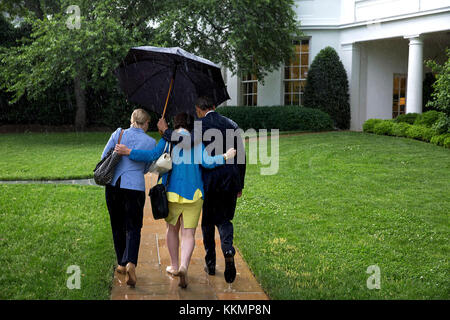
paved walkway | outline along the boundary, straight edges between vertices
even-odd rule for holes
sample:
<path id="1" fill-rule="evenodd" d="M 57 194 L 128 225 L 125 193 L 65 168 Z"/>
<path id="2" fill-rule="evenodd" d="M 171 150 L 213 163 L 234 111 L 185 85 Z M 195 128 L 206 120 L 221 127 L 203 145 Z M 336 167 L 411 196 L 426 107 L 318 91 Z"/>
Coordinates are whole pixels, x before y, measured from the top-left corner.
<path id="1" fill-rule="evenodd" d="M 234 299 L 243 300 L 268 300 L 267 296 L 263 291 L 239 253 L 235 255 L 237 274 L 235 282 L 231 285 L 226 283 L 223 276 L 224 266 L 224 260 L 220 248 L 220 240 L 216 230 L 216 237 L 217 263 L 215 276 L 210 276 L 203 270 L 205 253 L 202 242 L 201 227 L 196 228 L 196 244 L 188 273 L 188 287 L 182 290 L 178 285 L 178 277 L 172 277 L 165 272 L 166 267 L 171 263 L 165 239 L 165 220 L 154 221 L 152 214 L 148 196 L 147 198 L 144 211 L 144 221 L 142 231 L 138 265 L 136 269 L 137 283 L 135 288 L 128 287 L 125 282 L 125 276 L 114 272 L 114 281 L 111 296 L 112 300 L 230 300 Z M 156 183 L 156 176 L 148 174 L 146 178 L 146 185 L 147 189 Z"/>

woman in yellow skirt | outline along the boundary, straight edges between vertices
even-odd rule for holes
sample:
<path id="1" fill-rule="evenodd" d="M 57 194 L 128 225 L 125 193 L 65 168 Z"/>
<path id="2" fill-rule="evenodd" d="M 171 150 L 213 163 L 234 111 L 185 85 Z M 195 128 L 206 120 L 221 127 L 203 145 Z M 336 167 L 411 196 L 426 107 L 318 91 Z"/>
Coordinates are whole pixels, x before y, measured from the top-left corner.
<path id="1" fill-rule="evenodd" d="M 172 149 L 172 168 L 169 181 L 167 195 L 169 203 L 169 213 L 166 219 L 167 225 L 166 241 L 171 259 L 171 265 L 166 268 L 167 273 L 180 277 L 179 285 L 184 289 L 187 285 L 187 272 L 192 254 L 195 246 L 195 232 L 202 208 L 204 191 L 200 165 L 206 168 L 212 168 L 224 164 L 227 159 L 232 158 L 236 155 L 236 151 L 233 147 L 223 154 L 212 157 L 208 155 L 202 142 L 191 148 L 190 141 L 190 132 L 193 128 L 194 118 L 184 112 L 175 116 L 174 121 L 174 129 L 178 134 L 186 136 L 184 140 L 190 142 L 184 145 L 182 142 Z M 117 145 L 115 151 L 122 155 L 129 156 L 129 160 L 151 162 L 157 159 L 163 154 L 167 142 L 162 138 L 153 150 L 132 150 L 123 145 Z M 181 229 L 181 259 L 179 259 L 179 233 Z M 161 177 L 159 183 L 167 183 L 167 173 Z"/>

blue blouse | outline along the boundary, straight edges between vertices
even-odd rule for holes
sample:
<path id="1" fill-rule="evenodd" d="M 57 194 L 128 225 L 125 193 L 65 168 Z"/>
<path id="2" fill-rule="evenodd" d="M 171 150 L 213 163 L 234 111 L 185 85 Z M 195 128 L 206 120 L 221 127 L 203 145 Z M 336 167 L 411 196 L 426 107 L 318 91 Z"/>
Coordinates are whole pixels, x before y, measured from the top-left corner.
<path id="1" fill-rule="evenodd" d="M 175 193 L 189 200 L 193 200 L 196 190 L 199 189 L 204 196 L 203 184 L 200 165 L 206 168 L 213 168 L 225 163 L 223 155 L 218 155 L 213 157 L 209 156 L 203 144 L 198 144 L 193 148 L 182 148 L 178 145 L 173 148 L 172 155 L 172 168 L 167 191 Z M 167 140 L 161 139 L 157 145 L 153 150 L 140 150 L 132 149 L 128 159 L 136 161 L 151 162 L 156 160 L 163 154 Z M 168 173 L 165 173 L 162 177 L 162 183 L 166 184 Z M 180 134 L 189 135 L 186 131 L 181 131 Z"/>
<path id="2" fill-rule="evenodd" d="M 145 183 L 144 174 L 149 170 L 150 163 L 140 163 L 132 161 L 126 156 L 123 156 L 117 166 L 115 170 L 111 185 L 114 187 L 119 177 L 121 177 L 121 181 L 120 188 L 142 191 L 145 191 Z M 143 129 L 131 127 L 128 129 L 124 130 L 121 142 L 123 144 L 130 148 L 135 148 L 149 150 L 153 149 L 156 145 L 156 141 L 145 133 Z M 111 136 L 103 151 L 101 159 L 103 159 L 111 148 L 114 148 L 120 135 L 121 128 L 118 128 Z"/>

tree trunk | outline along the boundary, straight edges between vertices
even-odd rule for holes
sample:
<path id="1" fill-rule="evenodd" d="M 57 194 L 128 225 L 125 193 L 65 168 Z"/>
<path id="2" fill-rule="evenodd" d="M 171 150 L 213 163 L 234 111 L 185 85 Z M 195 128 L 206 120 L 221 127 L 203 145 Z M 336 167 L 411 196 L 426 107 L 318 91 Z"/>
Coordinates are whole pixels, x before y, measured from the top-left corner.
<path id="1" fill-rule="evenodd" d="M 76 103 L 75 127 L 77 131 L 83 131 L 86 126 L 86 89 L 82 86 L 86 83 L 84 74 L 80 73 L 74 79 L 74 91 Z"/>

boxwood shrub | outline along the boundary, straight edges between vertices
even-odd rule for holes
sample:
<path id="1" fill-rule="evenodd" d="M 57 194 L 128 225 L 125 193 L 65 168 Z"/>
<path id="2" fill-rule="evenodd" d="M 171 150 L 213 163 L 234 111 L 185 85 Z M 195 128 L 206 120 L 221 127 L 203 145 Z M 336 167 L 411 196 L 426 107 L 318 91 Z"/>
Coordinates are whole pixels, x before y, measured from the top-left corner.
<path id="1" fill-rule="evenodd" d="M 447 148 L 450 148 L 450 137 L 447 137 L 444 141 L 443 146 Z"/>
<path id="2" fill-rule="evenodd" d="M 368 119 L 368 120 L 364 122 L 363 127 L 363 131 L 369 133 L 373 133 L 374 131 L 374 126 L 379 123 L 383 121 L 382 119 Z"/>
<path id="3" fill-rule="evenodd" d="M 412 126 L 408 123 L 404 122 L 399 122 L 401 123 L 393 123 L 392 130 L 392 135 L 402 137 L 406 137 L 406 131 Z"/>
<path id="4" fill-rule="evenodd" d="M 429 142 L 434 134 L 434 131 L 430 128 L 423 126 L 416 125 L 412 125 L 411 127 L 406 130 L 406 133 L 407 137 L 415 139 Z"/>
<path id="5" fill-rule="evenodd" d="M 321 131 L 333 129 L 333 122 L 328 114 L 320 110 L 298 106 L 263 106 L 259 107 L 237 106 L 228 106 L 226 107 L 219 107 L 216 111 L 225 116 L 231 119 L 237 123 L 241 129 L 245 130 L 252 128 L 256 130 L 261 129 L 278 129 L 281 131 L 289 131 L 293 130 L 306 131 Z"/>
<path id="6" fill-rule="evenodd" d="M 402 114 L 398 116 L 393 121 L 397 123 L 404 122 L 411 124 L 415 124 L 414 123 L 416 119 L 419 115 L 418 113 L 408 113 L 406 114 Z"/>
<path id="7" fill-rule="evenodd" d="M 384 120 L 376 124 L 375 125 L 373 131 L 375 134 L 384 135 L 393 135 L 392 129 L 393 129 L 394 122 L 393 122 L 389 120 Z"/>
<path id="8" fill-rule="evenodd" d="M 428 127 L 432 127 L 435 122 L 439 119 L 441 114 L 445 114 L 444 113 L 436 111 L 437 110 L 432 110 L 419 114 L 414 122 L 414 125 L 420 125 Z"/>
<path id="9" fill-rule="evenodd" d="M 444 144 L 444 142 L 446 138 L 450 138 L 450 133 L 445 133 L 447 134 L 442 134 L 433 136 L 430 141 L 430 143 L 441 146 L 445 145 Z"/>

